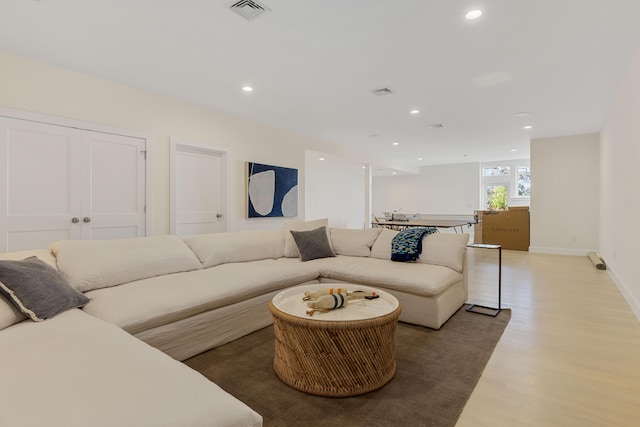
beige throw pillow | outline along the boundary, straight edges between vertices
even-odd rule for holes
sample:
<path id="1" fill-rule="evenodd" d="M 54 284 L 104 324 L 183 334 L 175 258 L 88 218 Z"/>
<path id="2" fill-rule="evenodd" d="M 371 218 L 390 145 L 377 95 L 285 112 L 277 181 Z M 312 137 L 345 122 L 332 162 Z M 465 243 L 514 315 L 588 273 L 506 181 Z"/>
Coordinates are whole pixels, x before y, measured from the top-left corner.
<path id="1" fill-rule="evenodd" d="M 416 262 L 445 266 L 462 273 L 463 268 L 464 258 L 467 248 L 469 237 L 469 233 L 435 233 L 424 237 L 422 245 L 422 252 Z"/>
<path id="2" fill-rule="evenodd" d="M 330 228 L 330 232 L 333 249 L 336 255 L 342 255 L 363 257 L 367 257 L 371 256 L 371 248 L 374 243 L 382 231 L 382 228 L 359 229 L 334 228 Z"/>
<path id="3" fill-rule="evenodd" d="M 391 246 L 393 238 L 399 232 L 385 228 L 383 228 L 378 237 L 375 241 L 372 247 L 371 252 L 371 257 L 375 258 L 391 260 Z"/>

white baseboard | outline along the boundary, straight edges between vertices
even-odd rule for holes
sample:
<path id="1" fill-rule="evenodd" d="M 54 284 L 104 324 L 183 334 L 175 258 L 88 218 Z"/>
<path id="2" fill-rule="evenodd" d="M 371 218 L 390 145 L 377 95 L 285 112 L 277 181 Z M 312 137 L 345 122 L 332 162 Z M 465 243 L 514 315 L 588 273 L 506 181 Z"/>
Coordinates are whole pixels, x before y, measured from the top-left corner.
<path id="1" fill-rule="evenodd" d="M 638 320 L 640 322 L 640 302 L 634 295 L 624 281 L 616 274 L 615 270 L 611 269 L 609 265 L 607 265 L 607 271 L 612 280 L 616 285 L 619 290 L 623 296 Z M 605 262 L 606 265 L 606 259 Z"/>
<path id="2" fill-rule="evenodd" d="M 565 248 L 547 247 L 543 247 L 529 246 L 529 253 L 535 253 L 552 254 L 561 255 L 582 256 L 586 256 L 590 252 L 597 252 L 597 250 L 591 249 L 575 249 Z"/>

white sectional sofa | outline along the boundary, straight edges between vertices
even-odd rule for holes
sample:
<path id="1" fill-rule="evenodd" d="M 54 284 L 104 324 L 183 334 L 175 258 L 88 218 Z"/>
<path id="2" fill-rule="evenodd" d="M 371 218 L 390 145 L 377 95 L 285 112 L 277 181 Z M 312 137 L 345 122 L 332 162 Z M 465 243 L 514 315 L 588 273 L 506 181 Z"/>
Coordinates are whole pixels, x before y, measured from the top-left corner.
<path id="1" fill-rule="evenodd" d="M 69 285 L 89 298 L 83 309 L 71 309 L 39 323 L 28 319 L 5 297 L 0 296 L 0 364 L 6 368 L 0 391 L 0 425 L 27 426 L 41 424 L 65 426 L 258 426 L 263 422 L 258 414 L 199 374 L 173 359 L 183 360 L 272 324 L 267 302 L 280 290 L 295 285 L 320 282 L 362 284 L 387 290 L 399 299 L 403 309 L 400 320 L 438 329 L 467 300 L 466 249 L 468 235 L 437 233 L 423 239 L 423 252 L 418 262 L 404 263 L 390 262 L 392 231 L 376 229 L 363 230 L 329 229 L 326 237 L 336 255 L 303 262 L 289 229 L 311 230 L 327 223 L 323 221 L 289 222 L 285 230 L 245 231 L 187 237 L 163 236 L 105 241 L 59 241 L 44 250 L 0 254 L 0 259 L 20 260 L 34 255 L 57 269 Z"/>

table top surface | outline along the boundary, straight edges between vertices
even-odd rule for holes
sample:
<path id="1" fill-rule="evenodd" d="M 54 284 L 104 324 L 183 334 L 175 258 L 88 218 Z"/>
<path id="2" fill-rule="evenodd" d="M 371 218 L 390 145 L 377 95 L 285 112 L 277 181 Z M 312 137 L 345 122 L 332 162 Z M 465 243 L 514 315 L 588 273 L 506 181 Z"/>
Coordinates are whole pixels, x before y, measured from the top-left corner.
<path id="1" fill-rule="evenodd" d="M 399 226 L 422 227 L 439 227 L 443 228 L 458 227 L 471 224 L 474 224 L 474 221 L 450 220 L 420 220 L 398 221 L 385 221 L 372 222 L 373 225 L 394 225 Z"/>
<path id="2" fill-rule="evenodd" d="M 301 318 L 320 321 L 356 321 L 376 318 L 387 315 L 395 311 L 399 306 L 398 300 L 392 295 L 387 292 L 366 286 L 346 283 L 322 283 L 320 284 L 302 285 L 286 289 L 275 295 L 272 301 L 274 307 L 284 313 Z M 367 292 L 376 292 L 380 297 L 372 300 L 362 299 L 350 299 L 345 307 L 336 309 L 326 312 L 316 312 L 312 317 L 306 313 L 310 309 L 306 303 L 310 302 L 302 299 L 306 291 L 314 291 L 331 288 L 335 290 L 339 288 L 343 291 L 352 292 L 360 290 Z"/>

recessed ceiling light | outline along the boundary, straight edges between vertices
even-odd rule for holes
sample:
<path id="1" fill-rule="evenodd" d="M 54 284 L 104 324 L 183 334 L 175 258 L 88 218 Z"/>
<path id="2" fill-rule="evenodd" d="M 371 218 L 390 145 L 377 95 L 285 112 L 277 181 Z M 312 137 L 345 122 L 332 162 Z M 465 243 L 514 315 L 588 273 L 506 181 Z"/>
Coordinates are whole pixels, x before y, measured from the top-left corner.
<path id="1" fill-rule="evenodd" d="M 521 118 L 529 116 L 531 114 L 528 112 L 519 112 L 514 115 L 516 117 L 517 117 Z"/>
<path id="2" fill-rule="evenodd" d="M 469 20 L 473 20 L 479 18 L 482 14 L 483 12 L 480 10 L 472 10 L 468 12 L 467 12 L 465 16 L 466 19 Z"/>
<path id="3" fill-rule="evenodd" d="M 512 149 L 509 151 L 514 152 L 518 151 L 516 150 L 518 149 Z"/>
<path id="4" fill-rule="evenodd" d="M 423 157 L 418 157 L 418 159 L 419 161 L 423 160 Z"/>
<path id="5" fill-rule="evenodd" d="M 394 171 L 393 173 L 392 171 L 392 175 L 396 175 L 398 173 Z"/>
<path id="6" fill-rule="evenodd" d="M 392 145 L 394 146 L 398 146 L 399 144 L 399 142 L 393 142 Z"/>
<path id="7" fill-rule="evenodd" d="M 365 169 L 366 169 L 366 166 L 363 166 L 360 168 Z"/>
<path id="8" fill-rule="evenodd" d="M 410 114 L 415 115 L 420 113 L 420 111 L 416 109 L 414 109 L 410 111 Z"/>
<path id="9" fill-rule="evenodd" d="M 242 87 L 242 89 L 244 92 L 251 92 L 253 91 L 253 87 L 249 86 L 246 86 Z"/>
<path id="10" fill-rule="evenodd" d="M 532 126 L 530 125 L 526 125 L 528 126 L 524 126 L 523 129 L 527 130 L 532 129 Z"/>
<path id="11" fill-rule="evenodd" d="M 320 161 L 324 161 L 326 159 L 324 157 L 320 157 L 319 159 Z"/>

